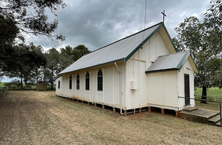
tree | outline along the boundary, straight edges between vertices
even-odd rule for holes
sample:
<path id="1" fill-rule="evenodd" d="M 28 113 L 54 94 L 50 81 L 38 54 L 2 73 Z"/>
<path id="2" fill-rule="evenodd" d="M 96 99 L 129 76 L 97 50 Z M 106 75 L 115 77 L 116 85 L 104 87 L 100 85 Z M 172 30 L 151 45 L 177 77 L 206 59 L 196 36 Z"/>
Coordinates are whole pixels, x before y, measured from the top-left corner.
<path id="1" fill-rule="evenodd" d="M 13 19 L 9 18 L 4 18 L 4 17 L 0 15 L 0 67 L 3 66 L 5 66 L 5 61 L 13 61 L 8 59 L 8 57 L 12 55 L 15 51 L 13 48 L 12 44 L 14 40 L 19 32 L 19 30 L 16 25 L 16 23 Z"/>
<path id="2" fill-rule="evenodd" d="M 75 61 L 82 57 L 82 56 L 87 54 L 91 52 L 92 51 L 87 50 L 89 49 L 83 45 L 79 45 L 74 48 L 72 53 L 73 57 L 73 61 Z"/>
<path id="3" fill-rule="evenodd" d="M 61 50 L 61 54 L 65 54 L 72 57 L 73 62 L 74 62 L 80 58 L 84 55 L 89 53 L 92 52 L 88 50 L 88 48 L 83 45 L 79 45 L 75 47 L 72 49 L 72 47 L 68 45 L 69 46 L 67 46 L 64 48 L 59 49 Z"/>
<path id="4" fill-rule="evenodd" d="M 50 49 L 49 51 L 45 53 L 45 55 L 47 59 L 47 63 L 45 68 L 43 72 L 44 72 L 44 81 L 50 83 L 51 85 L 51 89 L 53 89 L 53 86 L 56 78 L 59 73 L 60 72 L 84 55 L 90 52 L 87 47 L 86 47 L 83 45 L 78 45 L 77 47 L 73 48 L 69 45 L 64 48 L 60 48 L 61 52 L 60 54 L 55 48 Z"/>
<path id="5" fill-rule="evenodd" d="M 60 55 L 58 51 L 54 48 L 50 49 L 49 48 L 48 52 L 45 53 L 46 59 L 47 57 L 47 62 L 46 66 L 44 70 L 44 80 L 45 82 L 49 82 L 51 85 L 51 89 L 53 89 L 53 87 L 56 75 L 58 74 L 60 69 L 58 68 L 60 67 L 59 64 L 59 55 Z"/>
<path id="6" fill-rule="evenodd" d="M 20 62 L 22 65 L 21 58 L 17 55 L 16 56 L 17 51 L 15 44 L 15 40 L 19 39 L 24 42 L 25 39 L 23 34 L 43 35 L 47 36 L 55 40 L 63 40 L 66 38 L 61 34 L 53 34 L 58 25 L 57 19 L 52 22 L 48 22 L 48 18 L 45 14 L 45 9 L 50 9 L 52 13 L 56 15 L 55 13 L 57 9 L 66 7 L 62 0 L 46 0 L 48 1 L 42 0 L 5 0 L 0 2 L 0 72 L 0 76 L 6 75 L 3 69 L 9 71 L 12 67 L 6 69 L 5 66 L 11 66 L 16 65 Z M 35 56 L 30 53 L 24 56 L 24 57 L 28 56 L 27 60 L 31 58 L 28 57 L 32 56 L 34 57 L 30 59 L 35 59 Z M 15 55 L 16 57 L 11 57 Z"/>
<path id="7" fill-rule="evenodd" d="M 184 47 L 182 44 L 181 45 L 179 41 L 175 36 L 173 39 L 172 37 L 172 41 L 174 45 L 178 50 L 178 51 L 182 51 L 186 49 Z"/>
<path id="8" fill-rule="evenodd" d="M 195 86 L 200 87 L 202 87 L 202 99 L 206 99 L 207 93 L 207 88 L 211 87 L 212 86 L 218 86 L 218 75 L 216 74 L 221 74 L 221 69 L 222 63 L 221 59 L 216 56 L 221 53 L 222 53 L 221 46 L 221 33 L 221 23 L 218 21 L 221 21 L 221 11 L 220 9 L 216 16 L 212 8 L 218 7 L 221 8 L 221 2 L 218 1 L 220 6 L 215 6 L 215 3 L 218 4 L 216 1 L 213 5 L 212 4 L 205 14 L 204 22 L 203 23 L 198 20 L 198 18 L 194 17 L 190 17 L 185 19 L 183 23 L 182 23 L 177 27 L 175 29 L 178 34 L 177 36 L 178 40 L 179 41 L 173 40 L 179 43 L 176 45 L 179 46 L 184 50 L 190 50 L 194 57 L 194 60 L 198 67 L 199 71 L 199 72 L 195 77 Z M 217 24 L 213 24 L 216 22 L 211 20 L 214 19 L 218 19 Z M 202 101 L 202 103 L 206 103 L 206 101 Z M 213 15 L 211 14 L 214 13 Z"/>
<path id="9" fill-rule="evenodd" d="M 8 19 L 12 20 L 15 24 L 20 33 L 20 34 L 23 32 L 27 33 L 31 33 L 35 35 L 39 35 L 54 36 L 58 39 L 64 39 L 64 36 L 60 35 L 54 35 L 53 33 L 55 29 L 56 29 L 58 25 L 58 21 L 56 20 L 55 19 L 52 23 L 48 22 L 48 18 L 45 14 L 45 9 L 47 8 L 51 10 L 51 12 L 55 14 L 55 11 L 60 8 L 64 8 L 66 6 L 65 5 L 62 0 L 49 0 L 45 1 L 41 0 L 25 0 L 27 1 L 21 0 L 4 0 L 4 2 L 1 2 L 0 9 L 0 17 L 2 17 L 7 20 Z M 14 23 L 12 23 L 12 26 L 14 26 Z M 11 27 L 11 24 L 7 26 Z M 1 24 L 3 22 L 1 21 L 0 21 Z"/>
<path id="10" fill-rule="evenodd" d="M 214 86 L 218 86 L 220 89 L 222 86 L 222 56 L 222 33 L 222 1 L 220 0 L 211 0 L 210 5 L 205 14 L 204 21 L 205 24 L 208 30 L 209 35 L 211 36 L 208 42 L 210 45 L 212 50 L 214 50 L 213 55 L 213 56 L 215 59 L 211 66 L 213 66 L 218 69 L 212 74 L 211 79 L 214 84 Z M 216 48 L 218 49 L 215 49 Z"/>
<path id="11" fill-rule="evenodd" d="M 36 74 L 34 73 L 38 67 L 43 66 L 46 64 L 46 59 L 43 53 L 42 54 L 42 50 L 41 46 L 35 46 L 31 43 L 29 46 L 23 44 L 17 45 L 11 50 L 13 50 L 10 56 L 7 57 L 9 61 L 5 61 L 5 65 L 3 67 L 4 74 L 10 77 L 16 77 L 20 78 L 21 88 L 22 90 L 23 88 L 23 80 L 27 85 L 27 82 L 32 80 L 34 79 Z M 15 62 L 9 60 L 13 60 L 14 59 L 18 60 Z"/>

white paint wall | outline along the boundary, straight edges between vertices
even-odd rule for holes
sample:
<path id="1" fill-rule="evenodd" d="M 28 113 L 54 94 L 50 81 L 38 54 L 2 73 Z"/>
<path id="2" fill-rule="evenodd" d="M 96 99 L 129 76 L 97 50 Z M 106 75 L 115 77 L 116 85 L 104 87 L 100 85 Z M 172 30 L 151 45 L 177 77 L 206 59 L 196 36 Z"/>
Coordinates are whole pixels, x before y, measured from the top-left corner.
<path id="1" fill-rule="evenodd" d="M 149 41 L 148 41 L 144 44 L 143 49 L 139 49 L 126 63 L 126 91 L 125 89 L 126 95 L 126 105 L 127 109 L 131 109 L 143 107 L 147 105 L 149 101 L 148 97 L 150 94 L 149 90 L 150 90 L 148 87 L 147 76 L 144 72 L 151 66 L 152 62 L 156 60 L 158 56 L 163 55 L 169 54 L 169 51 L 166 46 L 158 31 L 157 33 L 152 36 Z M 130 82 L 133 81 L 136 87 L 136 89 L 130 89 Z"/>
<path id="2" fill-rule="evenodd" d="M 178 110 L 178 102 L 177 83 L 177 70 L 172 70 L 174 71 L 164 71 L 152 73 L 148 73 L 147 76 L 147 82 L 148 98 L 148 102 L 149 106 L 151 106 L 163 108 L 167 109 Z"/>
<path id="3" fill-rule="evenodd" d="M 85 100 L 85 101 L 97 103 L 107 105 L 113 107 L 119 108 L 120 106 L 120 100 L 119 93 L 120 95 L 119 84 L 119 72 L 114 64 L 110 64 L 112 65 L 105 65 L 105 66 L 92 69 L 88 70 L 90 77 L 90 90 L 85 90 L 85 82 L 86 70 L 75 72 L 68 74 L 64 74 L 59 78 L 56 81 L 56 85 L 60 79 L 60 89 L 56 88 L 56 94 L 72 98 L 76 98 L 80 100 Z M 117 63 L 117 64 L 122 72 L 123 77 L 122 78 L 122 90 L 123 90 L 122 94 L 122 98 L 123 108 L 126 108 L 125 94 L 124 89 L 125 91 L 124 81 L 125 83 L 125 64 L 123 63 Z M 99 70 L 100 69 L 101 69 L 103 73 L 103 91 L 98 91 L 97 88 L 97 74 Z M 76 78 L 78 72 L 80 76 L 80 88 L 78 91 L 76 88 Z M 69 76 L 72 75 L 72 89 L 69 89 Z"/>
<path id="4" fill-rule="evenodd" d="M 195 98 L 194 97 L 194 70 L 192 68 L 190 61 L 191 61 L 191 57 L 189 55 L 189 57 L 178 74 L 178 96 L 184 97 L 185 96 L 184 87 L 184 74 L 189 74 L 190 82 L 190 98 Z M 178 102 L 178 106 L 180 107 L 180 110 L 184 108 L 185 104 L 185 100 L 181 98 Z M 190 101 L 191 106 L 195 106 L 195 101 L 192 99 Z"/>

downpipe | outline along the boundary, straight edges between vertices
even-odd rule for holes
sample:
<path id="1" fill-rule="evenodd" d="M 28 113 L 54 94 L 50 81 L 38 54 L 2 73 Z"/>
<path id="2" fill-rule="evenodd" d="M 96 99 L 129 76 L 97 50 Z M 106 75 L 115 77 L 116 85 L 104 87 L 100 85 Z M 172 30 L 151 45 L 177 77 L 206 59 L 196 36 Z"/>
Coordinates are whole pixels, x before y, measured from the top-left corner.
<path id="1" fill-rule="evenodd" d="M 119 81 L 120 89 L 119 87 L 120 91 L 119 97 L 120 99 L 120 114 L 123 115 L 125 114 L 123 113 L 122 112 L 122 73 L 118 66 L 117 65 L 115 61 L 114 63 L 119 72 Z"/>

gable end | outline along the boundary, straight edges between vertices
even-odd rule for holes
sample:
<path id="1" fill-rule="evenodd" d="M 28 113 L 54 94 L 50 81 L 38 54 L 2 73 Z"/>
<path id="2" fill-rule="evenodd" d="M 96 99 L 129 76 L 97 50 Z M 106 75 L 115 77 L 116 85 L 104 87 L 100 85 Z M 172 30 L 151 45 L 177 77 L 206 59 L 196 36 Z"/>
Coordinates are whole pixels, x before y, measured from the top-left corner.
<path id="1" fill-rule="evenodd" d="M 163 25 L 164 24 L 159 24 L 161 25 L 157 27 L 155 31 L 154 31 L 145 39 L 144 40 L 144 41 L 137 46 L 124 60 L 124 62 L 127 62 L 130 58 L 132 56 L 140 49 L 143 45 L 144 44 L 159 30 Z"/>

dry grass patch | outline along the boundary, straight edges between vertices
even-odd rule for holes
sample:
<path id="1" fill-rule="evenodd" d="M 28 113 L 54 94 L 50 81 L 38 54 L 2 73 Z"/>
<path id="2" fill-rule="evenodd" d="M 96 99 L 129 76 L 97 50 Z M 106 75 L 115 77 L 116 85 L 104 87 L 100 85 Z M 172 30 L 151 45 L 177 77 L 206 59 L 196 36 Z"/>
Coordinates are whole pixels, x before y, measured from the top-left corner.
<path id="1" fill-rule="evenodd" d="M 44 92 L 32 91 L 9 91 L 7 96 L 0 98 L 0 144 L 222 144 L 221 138 L 222 132 L 222 128 L 205 124 L 198 123 L 185 120 L 168 115 L 163 115 L 159 113 L 154 113 L 144 112 L 140 114 L 124 116 L 122 116 L 109 110 L 92 106 L 82 103 L 69 100 L 55 96 L 55 92 L 48 91 Z"/>

